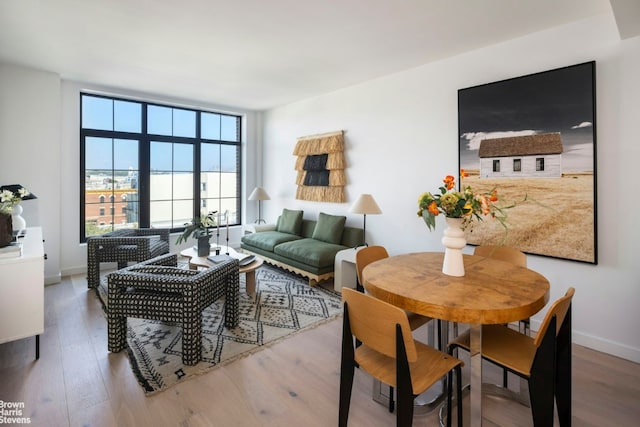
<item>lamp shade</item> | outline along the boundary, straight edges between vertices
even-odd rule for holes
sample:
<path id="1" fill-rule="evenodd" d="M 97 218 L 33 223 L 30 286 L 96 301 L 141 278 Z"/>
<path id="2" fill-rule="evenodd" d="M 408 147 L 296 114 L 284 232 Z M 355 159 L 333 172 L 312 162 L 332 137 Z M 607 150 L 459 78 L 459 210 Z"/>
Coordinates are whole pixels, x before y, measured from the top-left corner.
<path id="1" fill-rule="evenodd" d="M 252 192 L 248 198 L 248 200 L 270 200 L 270 197 L 266 191 L 261 187 L 256 187 Z"/>
<path id="2" fill-rule="evenodd" d="M 371 194 L 361 194 L 358 198 L 349 209 L 349 213 L 364 214 L 381 214 L 382 212 L 378 205 Z"/>

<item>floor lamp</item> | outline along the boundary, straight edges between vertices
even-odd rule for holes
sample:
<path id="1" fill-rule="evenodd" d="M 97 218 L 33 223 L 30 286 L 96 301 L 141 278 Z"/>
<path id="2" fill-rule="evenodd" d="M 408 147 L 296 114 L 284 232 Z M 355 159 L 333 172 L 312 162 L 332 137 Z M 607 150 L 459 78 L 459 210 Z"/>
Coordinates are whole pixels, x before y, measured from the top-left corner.
<path id="1" fill-rule="evenodd" d="M 266 222 L 261 215 L 261 204 L 263 200 L 270 200 L 270 197 L 266 191 L 261 187 L 256 187 L 249 196 L 248 200 L 258 200 L 258 218 L 255 222 L 259 224 L 262 222 Z"/>
<path id="2" fill-rule="evenodd" d="M 368 246 L 366 239 L 366 214 L 381 214 L 382 212 L 374 199 L 371 194 L 361 194 L 358 198 L 350 208 L 349 211 L 350 213 L 363 214 L 364 218 L 363 223 L 363 246 Z M 359 244 L 356 248 L 360 246 Z"/>

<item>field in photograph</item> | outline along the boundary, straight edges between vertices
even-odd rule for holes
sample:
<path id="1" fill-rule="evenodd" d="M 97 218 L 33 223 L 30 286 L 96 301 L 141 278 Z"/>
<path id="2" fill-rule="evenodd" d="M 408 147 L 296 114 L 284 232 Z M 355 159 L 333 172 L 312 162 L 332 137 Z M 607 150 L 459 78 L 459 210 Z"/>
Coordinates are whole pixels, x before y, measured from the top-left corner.
<path id="1" fill-rule="evenodd" d="M 466 171 L 471 175 L 462 180 L 462 186 L 471 186 L 475 192 L 488 191 L 497 187 L 499 198 L 498 206 L 506 206 L 516 202 L 515 208 L 507 210 L 508 232 L 498 222 L 488 217 L 483 221 L 475 221 L 472 230 L 467 232 L 467 241 L 472 244 L 483 245 L 489 244 L 513 246 L 524 252 L 588 262 L 595 262 L 594 227 L 593 174 L 568 174 L 560 178 L 541 179 L 537 178 L 520 178 L 480 179 L 477 171 Z"/>

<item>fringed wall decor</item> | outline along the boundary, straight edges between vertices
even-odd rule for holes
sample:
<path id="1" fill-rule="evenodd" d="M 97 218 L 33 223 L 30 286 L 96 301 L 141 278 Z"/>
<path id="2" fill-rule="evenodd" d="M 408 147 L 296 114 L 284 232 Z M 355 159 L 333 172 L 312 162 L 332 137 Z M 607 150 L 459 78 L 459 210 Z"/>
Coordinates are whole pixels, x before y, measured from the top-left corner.
<path id="1" fill-rule="evenodd" d="M 293 154 L 297 157 L 295 168 L 297 172 L 296 185 L 297 183 L 296 199 L 302 200 L 328 202 L 342 203 L 346 202 L 344 188 L 346 181 L 345 175 L 344 144 L 343 131 L 322 134 L 298 138 Z"/>

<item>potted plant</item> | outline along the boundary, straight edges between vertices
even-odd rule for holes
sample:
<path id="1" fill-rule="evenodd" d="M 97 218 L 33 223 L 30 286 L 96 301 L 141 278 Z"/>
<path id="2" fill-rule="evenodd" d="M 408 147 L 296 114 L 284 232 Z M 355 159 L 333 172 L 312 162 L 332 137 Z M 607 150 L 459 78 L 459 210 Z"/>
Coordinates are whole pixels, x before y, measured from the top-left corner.
<path id="1" fill-rule="evenodd" d="M 12 217 L 13 209 L 25 198 L 30 195 L 29 191 L 22 187 L 18 186 L 6 186 L 0 192 L 0 248 L 9 245 L 13 239 L 13 230 Z M 18 187 L 13 191 L 12 187 Z"/>
<path id="2" fill-rule="evenodd" d="M 211 237 L 210 229 L 217 225 L 215 215 L 218 211 L 213 211 L 204 216 L 195 218 L 189 223 L 185 223 L 185 229 L 181 235 L 176 239 L 176 245 L 186 241 L 191 236 L 197 240 L 197 255 L 200 257 L 209 255 L 210 251 L 210 245 L 209 241 Z"/>

